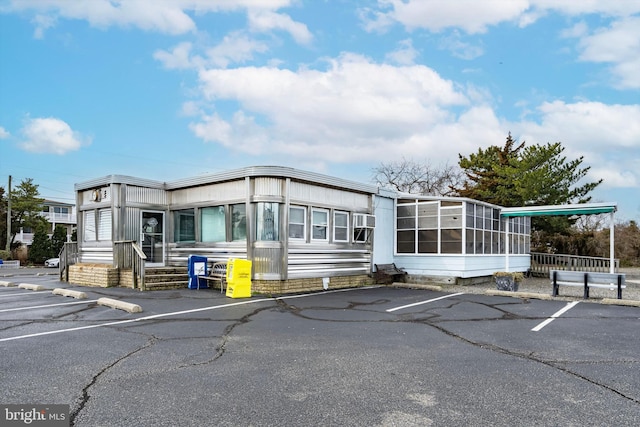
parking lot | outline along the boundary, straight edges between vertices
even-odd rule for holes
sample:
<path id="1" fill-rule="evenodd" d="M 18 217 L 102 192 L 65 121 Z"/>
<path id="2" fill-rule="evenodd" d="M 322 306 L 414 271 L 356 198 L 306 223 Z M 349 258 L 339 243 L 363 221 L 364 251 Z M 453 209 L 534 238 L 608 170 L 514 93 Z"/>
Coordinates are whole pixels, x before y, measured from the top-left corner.
<path id="1" fill-rule="evenodd" d="M 45 287 L 41 292 L 15 287 L 0 287 L 0 374 L 2 378 L 1 404 L 70 404 L 72 426 L 156 425 L 161 426 L 238 426 L 303 425 L 308 426 L 549 425 L 640 425 L 640 308 L 575 301 L 523 299 L 465 293 L 463 288 L 454 293 L 380 287 L 328 291 L 314 294 L 230 299 L 214 290 L 180 290 L 143 293 L 127 289 L 80 288 L 56 281 L 56 276 L 31 276 L 12 279 Z M 140 305 L 144 311 L 136 314 L 96 304 L 98 299 L 106 297 Z M 88 294 L 83 300 L 51 294 L 54 288 L 75 289 Z"/>

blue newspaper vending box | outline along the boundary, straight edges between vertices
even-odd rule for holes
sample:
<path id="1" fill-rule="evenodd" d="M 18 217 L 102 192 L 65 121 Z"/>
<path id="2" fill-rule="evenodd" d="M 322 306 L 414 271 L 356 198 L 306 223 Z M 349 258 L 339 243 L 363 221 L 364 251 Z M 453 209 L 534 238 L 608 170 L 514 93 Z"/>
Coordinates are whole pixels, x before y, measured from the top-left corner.
<path id="1" fill-rule="evenodd" d="M 190 255 L 188 259 L 188 267 L 189 281 L 188 288 L 193 289 L 208 288 L 206 281 L 202 281 L 203 283 L 199 280 L 198 281 L 198 276 L 207 276 L 207 258 L 202 256 Z"/>

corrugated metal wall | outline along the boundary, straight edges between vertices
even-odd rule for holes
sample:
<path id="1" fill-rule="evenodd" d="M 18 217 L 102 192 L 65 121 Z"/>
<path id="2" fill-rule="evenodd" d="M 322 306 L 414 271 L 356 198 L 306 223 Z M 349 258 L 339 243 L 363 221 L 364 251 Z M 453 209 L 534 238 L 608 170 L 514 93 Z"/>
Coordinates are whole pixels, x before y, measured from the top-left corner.
<path id="1" fill-rule="evenodd" d="M 163 206 L 167 206 L 168 202 L 168 195 L 165 190 L 127 185 L 126 188 L 126 200 L 127 204 L 136 203 L 141 203 L 149 205 Z"/>
<path id="2" fill-rule="evenodd" d="M 288 278 L 326 277 L 363 274 L 369 274 L 370 270 L 371 251 L 367 249 L 347 249 L 335 247 L 300 245 L 293 245 L 289 244 L 288 269 Z"/>
<path id="3" fill-rule="evenodd" d="M 271 246 L 273 247 L 255 247 L 253 250 L 253 271 L 255 279 L 268 280 L 279 280 L 283 279 L 284 251 L 282 247 Z"/>
<path id="4" fill-rule="evenodd" d="M 97 247 L 89 247 L 83 246 L 79 254 L 79 262 L 84 263 L 107 264 L 113 264 L 113 250 L 111 245 L 107 246 Z"/>
<path id="5" fill-rule="evenodd" d="M 284 197 L 284 185 L 285 180 L 281 178 L 266 177 L 264 178 L 255 178 L 252 182 L 252 195 L 263 197 L 268 196 L 277 197 Z"/>
<path id="6" fill-rule="evenodd" d="M 246 242 L 217 243 L 215 247 L 205 247 L 201 246 L 187 247 L 178 247 L 172 243 L 168 244 L 166 255 L 167 265 L 180 266 L 187 266 L 189 255 L 195 255 L 207 257 L 209 263 L 220 261 L 226 261 L 230 258 L 247 259 Z"/>
<path id="7" fill-rule="evenodd" d="M 290 189 L 290 199 L 292 203 L 306 203 L 321 207 L 329 206 L 335 208 L 357 212 L 366 211 L 368 212 L 370 208 L 370 195 L 350 192 L 332 188 L 323 187 L 306 183 L 296 182 L 291 182 Z"/>
<path id="8" fill-rule="evenodd" d="M 175 206 L 179 206 L 191 204 L 201 204 L 204 202 L 210 202 L 214 203 L 219 201 L 221 202 L 234 201 L 246 198 L 246 188 L 244 179 L 238 181 L 226 182 L 175 190 L 171 194 L 171 204 Z"/>

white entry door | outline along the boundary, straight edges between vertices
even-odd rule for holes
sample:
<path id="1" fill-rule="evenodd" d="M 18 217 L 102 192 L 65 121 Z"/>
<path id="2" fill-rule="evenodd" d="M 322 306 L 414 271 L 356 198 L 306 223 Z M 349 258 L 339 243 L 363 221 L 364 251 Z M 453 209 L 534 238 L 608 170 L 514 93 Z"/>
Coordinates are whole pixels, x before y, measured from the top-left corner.
<path id="1" fill-rule="evenodd" d="M 141 211 L 141 231 L 140 244 L 143 251 L 147 258 L 146 263 L 147 266 L 160 266 L 164 265 L 165 259 L 165 237 L 165 227 L 164 212 L 158 211 Z"/>

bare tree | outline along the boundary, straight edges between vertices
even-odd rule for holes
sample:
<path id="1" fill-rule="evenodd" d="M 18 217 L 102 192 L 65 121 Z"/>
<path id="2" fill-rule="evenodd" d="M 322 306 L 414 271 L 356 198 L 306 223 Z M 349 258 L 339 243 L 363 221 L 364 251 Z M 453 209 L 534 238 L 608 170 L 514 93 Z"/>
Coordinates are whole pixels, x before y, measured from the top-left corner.
<path id="1" fill-rule="evenodd" d="M 373 169 L 373 180 L 378 186 L 395 190 L 402 192 L 414 194 L 438 196 L 452 196 L 456 195 L 454 188 L 460 187 L 464 179 L 464 175 L 461 169 L 456 166 L 452 166 L 447 163 L 443 166 L 439 167 L 434 167 L 427 163 L 418 163 L 414 161 L 403 158 L 400 162 L 382 163 L 377 167 Z"/>

